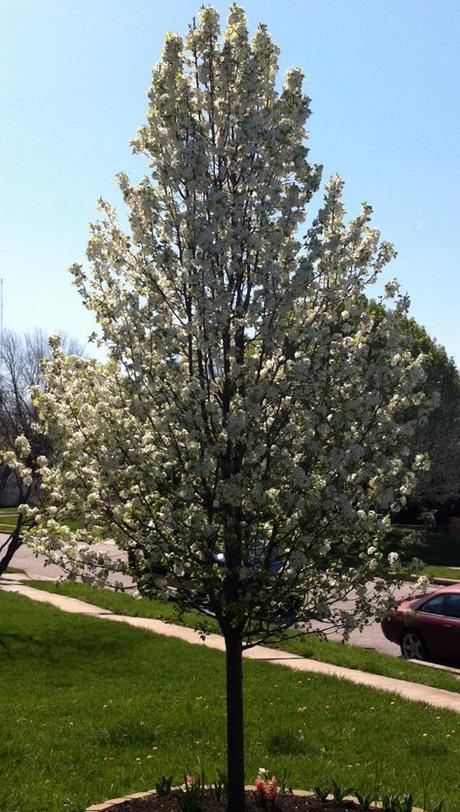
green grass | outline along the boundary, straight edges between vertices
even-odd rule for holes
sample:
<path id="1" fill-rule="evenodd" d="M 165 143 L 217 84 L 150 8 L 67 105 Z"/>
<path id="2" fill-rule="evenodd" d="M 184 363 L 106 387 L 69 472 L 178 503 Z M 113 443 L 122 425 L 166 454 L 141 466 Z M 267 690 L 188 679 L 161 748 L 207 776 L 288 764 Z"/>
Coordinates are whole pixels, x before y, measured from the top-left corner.
<path id="1" fill-rule="evenodd" d="M 405 661 L 401 658 L 388 655 L 372 650 L 353 645 L 335 641 L 323 641 L 312 635 L 297 639 L 283 643 L 280 647 L 295 654 L 348 668 L 381 675 L 460 693 L 460 679 L 453 674 Z"/>
<path id="2" fill-rule="evenodd" d="M 201 627 L 206 626 L 209 631 L 220 631 L 217 622 L 212 618 L 208 618 L 194 611 L 186 612 L 180 619 L 173 603 L 165 601 L 142 598 L 134 598 L 129 593 L 118 592 L 108 589 L 98 589 L 81 583 L 67 582 L 39 581 L 28 581 L 28 585 L 52 593 L 65 595 L 76 598 L 101 607 L 118 614 L 141 617 L 154 618 L 195 628 L 197 624 Z"/>
<path id="3" fill-rule="evenodd" d="M 438 578 L 449 579 L 453 580 L 460 581 L 460 569 L 457 569 L 441 566 L 430 565 L 423 568 L 422 573 L 426 575 L 431 578 Z"/>
<path id="4" fill-rule="evenodd" d="M 427 565 L 431 565 L 447 567 L 454 566 L 460 566 L 460 534 L 452 534 L 441 531 L 433 531 L 431 532 L 422 532 L 422 535 L 405 550 L 402 557 L 408 561 L 413 557 L 421 559 Z M 389 547 L 398 550 L 398 543 L 407 531 L 402 527 L 394 527 L 389 542 Z"/>
<path id="5" fill-rule="evenodd" d="M 88 804 L 150 788 L 160 775 L 171 775 L 179 782 L 185 769 L 195 769 L 199 758 L 210 780 L 225 761 L 224 657 L 218 652 L 99 619 L 69 615 L 14 594 L 0 593 L 0 717 L 3 721 L 0 742 L 0 811 L 5 812 L 81 812 Z M 345 785 L 371 789 L 377 773 L 384 789 L 400 792 L 411 791 L 420 805 L 423 800 L 423 786 L 429 785 L 431 798 L 449 800 L 448 812 L 458 810 L 458 791 L 453 776 L 457 773 L 460 754 L 460 716 L 321 675 L 305 674 L 258 662 L 245 662 L 245 678 L 247 782 L 252 781 L 261 765 L 279 775 L 287 767 L 292 785 L 307 788 L 334 778 Z"/>
<path id="6" fill-rule="evenodd" d="M 6 573 L 13 574 L 24 574 L 24 570 L 18 568 L 12 567 L 7 567 L 5 571 Z"/>
<path id="7" fill-rule="evenodd" d="M 362 648 L 358 646 L 331 641 L 323 641 L 312 635 L 307 635 L 300 638 L 283 642 L 279 647 L 292 653 L 337 665 L 428 685 L 460 693 L 460 681 L 455 675 L 407 662 L 401 659 Z M 53 593 L 61 594 L 80 599 L 117 613 L 132 616 L 149 617 L 182 624 L 193 628 L 207 626 L 207 631 L 219 631 L 217 623 L 212 619 L 204 618 L 196 612 L 188 612 L 179 620 L 173 604 L 156 600 L 136 599 L 127 594 L 98 589 L 78 583 L 66 583 L 58 584 L 54 582 L 32 581 L 28 585 Z"/>
<path id="8" fill-rule="evenodd" d="M 433 565 L 428 565 L 415 572 L 408 568 L 403 570 L 407 576 L 411 576 L 412 580 L 420 575 L 424 575 L 431 579 L 437 578 L 455 581 L 460 581 L 460 569 Z"/>
<path id="9" fill-rule="evenodd" d="M 460 567 L 460 535 L 441 531 L 431 532 L 422 532 L 422 536 L 405 548 L 400 549 L 401 540 L 409 528 L 395 526 L 392 531 L 388 545 L 388 549 L 400 550 L 402 561 L 408 561 L 413 558 L 419 558 L 425 565 L 420 572 L 430 577 L 446 578 L 454 580 L 460 580 L 460 570 L 452 569 L 454 567 Z"/>
<path id="10" fill-rule="evenodd" d="M 0 533 L 10 533 L 15 529 L 18 516 L 18 512 L 16 507 L 11 508 L 0 508 Z M 68 519 L 66 522 L 70 529 L 77 530 L 83 526 L 81 520 L 77 519 Z"/>
<path id="11" fill-rule="evenodd" d="M 17 508 L 0 508 L 0 533 L 10 533 L 15 528 L 17 519 Z"/>

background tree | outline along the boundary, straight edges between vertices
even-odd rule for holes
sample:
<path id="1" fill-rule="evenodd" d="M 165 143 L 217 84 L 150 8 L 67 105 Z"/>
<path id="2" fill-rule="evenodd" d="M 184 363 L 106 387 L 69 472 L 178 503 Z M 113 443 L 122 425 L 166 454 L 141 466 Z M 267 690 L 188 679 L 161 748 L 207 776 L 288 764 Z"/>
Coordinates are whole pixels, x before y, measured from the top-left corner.
<path id="1" fill-rule="evenodd" d="M 452 510 L 460 494 L 460 374 L 453 359 L 449 358 L 444 348 L 438 344 L 416 320 L 405 313 L 399 313 L 397 324 L 406 348 L 414 358 L 423 357 L 425 409 L 410 443 L 414 452 L 428 455 L 429 465 L 418 475 L 416 487 L 412 492 L 407 504 L 399 517 L 406 521 L 416 521 L 425 510 L 434 511 L 437 516 L 443 518 Z M 368 303 L 370 315 L 377 319 L 385 316 L 385 307 L 371 298 Z M 401 419 L 410 421 L 416 415 L 411 405 Z"/>
<path id="2" fill-rule="evenodd" d="M 399 419 L 409 406 L 420 405 L 421 361 L 404 348 L 397 326 L 397 313 L 405 309 L 405 298 L 375 319 L 362 299 L 394 251 L 369 224 L 371 209 L 366 203 L 356 219 L 345 225 L 341 181 L 334 177 L 327 186 L 324 203 L 303 239 L 298 235 L 307 203 L 319 185 L 320 170 L 308 163 L 305 123 L 310 111 L 298 68 L 287 72 L 282 90 L 277 91 L 277 48 L 261 25 L 250 43 L 243 11 L 233 4 L 221 38 L 217 11 L 204 7 L 185 39 L 168 34 L 160 63 L 154 68 L 147 121 L 132 144 L 149 162 L 149 174 L 135 187 L 124 174 L 118 178 L 129 212 L 130 234 L 124 234 L 110 205 L 101 201 L 104 218 L 93 226 L 88 251 L 90 269 L 72 268 L 85 305 L 95 313 L 108 356 L 106 363 L 66 356 L 55 341 L 53 358 L 47 367 L 48 392 L 38 391 L 37 401 L 49 438 L 63 450 L 55 465 L 41 468 L 49 505 L 30 543 L 67 570 L 103 582 L 111 568 L 130 572 L 145 595 L 172 595 L 180 609 L 191 607 L 216 616 L 226 644 L 228 803 L 231 812 L 244 808 L 242 649 L 283 635 L 297 622 L 308 629 L 314 617 L 347 630 L 388 608 L 390 577 L 380 546 L 390 527 L 390 510 L 404 503 L 424 458 L 413 459 L 409 441 L 415 422 Z M 107 532 L 128 555 L 126 560 L 112 561 L 94 548 L 94 540 Z M 75 532 L 65 522 L 77 509 L 87 525 Z M 343 609 L 342 601 L 355 592 L 354 617 Z M 386 297 L 396 297 L 396 284 L 387 284 Z"/>
<path id="3" fill-rule="evenodd" d="M 16 507 L 21 504 L 36 505 L 39 500 L 39 482 L 37 461 L 46 455 L 49 459 L 51 451 L 49 440 L 36 429 L 37 410 L 32 403 L 30 390 L 32 386 L 44 388 L 45 384 L 42 368 L 42 360 L 50 354 L 50 347 L 43 330 L 37 329 L 22 335 L 5 329 L 0 338 L 0 459 L 4 460 L 0 468 L 0 503 L 2 507 Z M 0 544 L 0 575 L 4 572 L 22 543 L 25 516 L 19 511 L 16 515 L 7 515 L 0 519 L 0 532 L 5 532 L 7 537 Z M 82 355 L 82 348 L 77 341 L 61 334 L 63 351 Z M 26 523 L 30 525 L 31 515 Z"/>
<path id="4" fill-rule="evenodd" d="M 402 321 L 402 332 L 409 337 L 413 356 L 424 353 L 424 369 L 426 377 L 424 387 L 427 397 L 434 398 L 434 408 L 426 415 L 426 419 L 419 425 L 413 441 L 417 451 L 427 453 L 430 459 L 430 468 L 418 478 L 417 486 L 410 500 L 410 504 L 418 509 L 436 509 L 438 515 L 446 515 L 454 502 L 460 497 L 460 375 L 453 359 L 448 356 L 444 348 L 428 335 L 425 329 L 412 318 L 404 317 Z"/>

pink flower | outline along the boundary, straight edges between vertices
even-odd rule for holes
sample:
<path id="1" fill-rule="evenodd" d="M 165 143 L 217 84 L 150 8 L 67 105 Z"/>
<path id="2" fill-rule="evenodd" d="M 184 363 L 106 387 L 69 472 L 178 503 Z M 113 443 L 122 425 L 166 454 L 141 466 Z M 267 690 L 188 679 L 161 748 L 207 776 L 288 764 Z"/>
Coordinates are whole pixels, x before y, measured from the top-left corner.
<path id="1" fill-rule="evenodd" d="M 273 801 L 276 797 L 279 791 L 279 784 L 275 776 L 268 777 L 262 776 L 260 772 L 256 782 L 256 793 L 260 801 Z"/>

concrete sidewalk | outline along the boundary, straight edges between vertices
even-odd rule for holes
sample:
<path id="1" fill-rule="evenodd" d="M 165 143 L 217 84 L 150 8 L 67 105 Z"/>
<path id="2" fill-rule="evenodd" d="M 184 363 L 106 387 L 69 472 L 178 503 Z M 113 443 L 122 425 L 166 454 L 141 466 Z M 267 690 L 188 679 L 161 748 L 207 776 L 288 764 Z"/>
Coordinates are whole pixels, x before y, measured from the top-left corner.
<path id="1" fill-rule="evenodd" d="M 48 565 L 43 555 L 36 557 L 32 551 L 24 544 L 15 555 L 11 565 L 24 571 L 31 580 L 53 580 L 66 575 L 64 571 L 55 565 Z M 349 642 L 362 648 L 373 650 L 395 657 L 400 657 L 400 650 L 399 646 L 385 638 L 378 622 L 372 622 L 362 630 L 356 629 L 352 630 Z M 100 543 L 97 547 L 111 556 L 117 557 L 123 554 L 111 540 Z M 120 573 L 109 577 L 109 582 L 121 580 L 126 587 L 134 584 L 128 576 L 120 577 Z M 339 631 L 330 630 L 327 635 L 328 639 L 340 641 L 343 637 Z M 399 592 L 397 597 L 406 595 L 411 588 L 406 585 Z M 343 608 L 352 611 L 352 604 L 343 604 Z M 0 535 L 0 545 L 4 538 Z"/>
<path id="2" fill-rule="evenodd" d="M 399 695 L 404 698 L 460 713 L 460 694 L 441 689 L 375 674 L 364 672 L 330 664 L 262 646 L 257 646 L 245 652 L 244 657 L 251 660 L 265 661 L 295 670 L 316 673 L 343 679 L 356 684 L 363 685 Z M 31 587 L 22 581 L 28 576 L 18 576 L 11 574 L 0 579 L 0 587 L 3 591 L 16 593 L 38 602 L 47 603 L 65 612 L 82 614 L 116 622 L 126 623 L 131 626 L 178 639 L 190 644 L 199 645 L 221 651 L 225 651 L 224 640 L 220 635 L 211 634 L 203 641 L 193 629 L 155 619 L 117 615 L 109 611 L 76 599 L 43 591 Z"/>

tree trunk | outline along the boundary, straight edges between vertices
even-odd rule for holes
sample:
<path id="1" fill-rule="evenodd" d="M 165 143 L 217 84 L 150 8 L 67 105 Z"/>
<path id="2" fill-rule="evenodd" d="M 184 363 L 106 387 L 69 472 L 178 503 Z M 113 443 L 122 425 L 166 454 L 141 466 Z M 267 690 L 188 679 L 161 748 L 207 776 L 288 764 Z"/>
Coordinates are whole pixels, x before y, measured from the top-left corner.
<path id="1" fill-rule="evenodd" d="M 0 576 L 5 572 L 17 550 L 22 546 L 22 537 L 21 533 L 23 525 L 23 519 L 22 514 L 18 514 L 16 520 L 16 525 L 13 531 L 2 545 L 0 543 Z M 30 493 L 29 490 L 27 493 L 27 499 Z M 20 496 L 24 497 L 23 492 Z M 22 501 L 26 501 L 24 498 Z"/>
<path id="2" fill-rule="evenodd" d="M 3 555 L 0 559 L 0 577 L 5 572 L 17 550 L 22 546 L 22 541 L 19 532 L 15 531 L 7 540 L 3 545 L 0 545 L 0 554 L 4 551 Z"/>
<path id="3" fill-rule="evenodd" d="M 227 707 L 227 766 L 228 788 L 228 812 L 241 812 L 245 809 L 244 778 L 244 741 L 243 718 L 243 683 L 242 660 L 242 640 L 240 635 L 231 633 L 225 637 L 226 651 L 226 685 Z"/>

